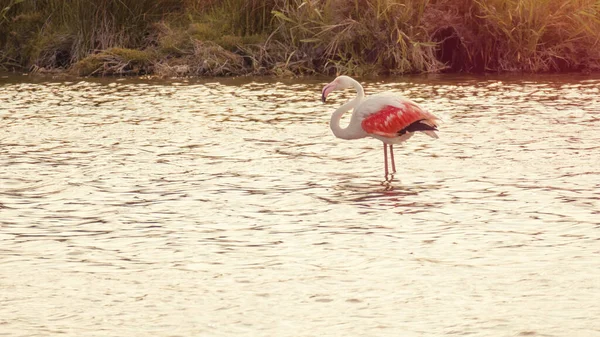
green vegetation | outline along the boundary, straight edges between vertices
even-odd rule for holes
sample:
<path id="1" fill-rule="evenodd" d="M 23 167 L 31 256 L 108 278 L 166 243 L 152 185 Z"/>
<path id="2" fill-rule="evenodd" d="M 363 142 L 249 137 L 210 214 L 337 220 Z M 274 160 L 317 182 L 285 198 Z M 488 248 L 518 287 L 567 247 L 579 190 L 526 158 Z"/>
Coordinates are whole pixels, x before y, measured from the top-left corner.
<path id="1" fill-rule="evenodd" d="M 84 76 L 152 74 L 162 76 L 222 76 L 252 74 L 296 75 L 307 74 L 386 74 L 455 71 L 516 71 L 537 72 L 560 71 L 600 71 L 600 0 L 271 0 L 0 0 L 0 69 L 44 72 L 60 70 Z"/>

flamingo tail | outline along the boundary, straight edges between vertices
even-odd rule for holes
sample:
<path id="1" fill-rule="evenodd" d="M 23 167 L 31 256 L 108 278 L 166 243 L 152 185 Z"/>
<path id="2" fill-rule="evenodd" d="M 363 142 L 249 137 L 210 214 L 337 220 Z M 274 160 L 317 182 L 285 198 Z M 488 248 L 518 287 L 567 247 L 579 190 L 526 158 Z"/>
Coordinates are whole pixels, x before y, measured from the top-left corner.
<path id="1" fill-rule="evenodd" d="M 398 132 L 399 135 L 403 135 L 407 132 L 415 132 L 419 131 L 424 133 L 433 138 L 439 138 L 435 132 L 438 130 L 436 125 L 432 120 L 423 119 L 412 123 L 408 126 Z"/>

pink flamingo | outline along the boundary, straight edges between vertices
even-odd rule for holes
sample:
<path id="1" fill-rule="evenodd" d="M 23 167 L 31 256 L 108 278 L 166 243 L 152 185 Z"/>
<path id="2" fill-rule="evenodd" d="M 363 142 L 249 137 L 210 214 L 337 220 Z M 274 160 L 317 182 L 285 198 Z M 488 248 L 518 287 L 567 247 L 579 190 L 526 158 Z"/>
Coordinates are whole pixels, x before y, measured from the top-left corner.
<path id="1" fill-rule="evenodd" d="M 387 145 L 389 146 L 392 170 L 392 174 L 396 172 L 393 150 L 393 145 L 406 141 L 416 132 L 422 132 L 433 138 L 438 138 L 436 133 L 438 117 L 424 110 L 415 103 L 406 98 L 388 93 L 373 95 L 367 98 L 365 97 L 364 90 L 360 83 L 348 76 L 339 76 L 332 82 L 326 85 L 322 91 L 322 101 L 325 102 L 327 97 L 332 91 L 350 88 L 354 88 L 357 93 L 357 97 L 338 108 L 331 116 L 330 127 L 336 137 L 349 140 L 363 138 L 367 136 L 382 140 L 384 147 L 385 176 L 387 181 L 388 173 Z M 340 126 L 340 120 L 343 114 L 353 108 L 351 119 L 346 129 Z"/>

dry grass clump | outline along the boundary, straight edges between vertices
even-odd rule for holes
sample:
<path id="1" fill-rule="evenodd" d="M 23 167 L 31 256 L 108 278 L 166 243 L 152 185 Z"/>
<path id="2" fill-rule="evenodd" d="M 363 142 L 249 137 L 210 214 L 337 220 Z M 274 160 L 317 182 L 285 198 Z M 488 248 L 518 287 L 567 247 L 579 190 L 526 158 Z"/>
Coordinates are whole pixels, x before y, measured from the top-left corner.
<path id="1" fill-rule="evenodd" d="M 73 65 L 72 71 L 81 76 L 91 76 L 95 75 L 99 76 L 116 75 L 138 75 L 151 73 L 154 56 L 152 52 L 132 49 L 120 48 L 115 47 L 87 56 Z"/>
<path id="2" fill-rule="evenodd" d="M 172 25 L 162 22 L 156 25 L 157 33 L 154 41 L 159 56 L 155 63 L 155 74 L 162 76 L 221 76 L 245 74 L 249 72 L 244 64 L 244 59 L 239 53 L 238 44 L 243 45 L 245 40 L 251 41 L 254 37 L 242 37 L 231 35 L 225 35 L 218 30 L 211 27 L 209 23 L 201 22 L 192 23 L 186 22 Z"/>
<path id="3" fill-rule="evenodd" d="M 347 73 L 356 74 L 430 72 L 438 71 L 444 67 L 435 57 L 436 44 L 431 42 L 428 35 L 421 22 L 428 1 L 418 0 L 413 1 L 385 0 L 356 0 L 351 2 L 340 0 L 312 1 L 298 1 L 290 1 L 273 13 L 279 22 L 278 32 L 286 43 L 294 46 L 314 59 L 317 71 L 325 73 Z"/>
<path id="4" fill-rule="evenodd" d="M 214 42 L 194 40 L 192 50 L 186 52 L 178 57 L 158 60 L 155 65 L 155 74 L 160 76 L 169 77 L 194 76 L 230 76 L 242 74 L 246 73 L 242 56 L 238 55 L 226 50 Z"/>

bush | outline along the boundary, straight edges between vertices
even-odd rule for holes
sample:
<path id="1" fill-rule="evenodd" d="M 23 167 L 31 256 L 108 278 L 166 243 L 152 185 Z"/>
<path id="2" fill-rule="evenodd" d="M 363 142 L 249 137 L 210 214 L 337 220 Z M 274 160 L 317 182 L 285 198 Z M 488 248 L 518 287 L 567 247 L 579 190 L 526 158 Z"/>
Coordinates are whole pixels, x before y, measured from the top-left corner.
<path id="1" fill-rule="evenodd" d="M 600 70 L 600 2 L 594 0 L 295 0 L 0 0 L 0 66 L 6 69 L 46 69 L 74 67 L 76 73 L 84 75 L 134 74 L 158 71 L 163 74 L 205 75 L 256 74 L 292 75 L 322 73 L 331 75 L 341 73 L 352 75 L 413 73 L 451 71 L 519 71 L 536 72 L 581 70 L 586 71 Z"/>

